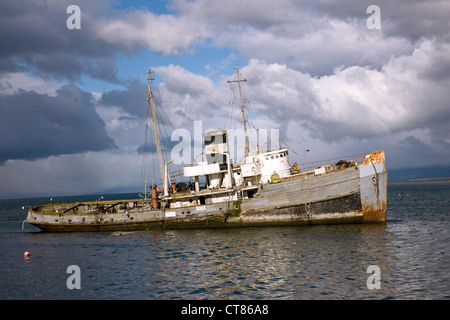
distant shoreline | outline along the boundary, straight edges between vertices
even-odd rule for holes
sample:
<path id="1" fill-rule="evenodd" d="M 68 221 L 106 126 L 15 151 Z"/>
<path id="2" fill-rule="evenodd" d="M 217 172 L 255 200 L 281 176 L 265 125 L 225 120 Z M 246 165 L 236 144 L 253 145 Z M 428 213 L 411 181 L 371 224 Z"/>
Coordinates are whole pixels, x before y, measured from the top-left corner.
<path id="1" fill-rule="evenodd" d="M 414 179 L 410 179 L 408 180 L 412 182 L 429 181 L 445 181 L 449 182 L 450 181 L 450 177 L 445 177 L 447 178 L 428 178 Z"/>
<path id="2" fill-rule="evenodd" d="M 387 181 L 390 183 L 450 183 L 450 177 L 447 177 L 443 178 L 425 178 L 415 179 L 401 180 L 391 181 L 392 182 Z"/>

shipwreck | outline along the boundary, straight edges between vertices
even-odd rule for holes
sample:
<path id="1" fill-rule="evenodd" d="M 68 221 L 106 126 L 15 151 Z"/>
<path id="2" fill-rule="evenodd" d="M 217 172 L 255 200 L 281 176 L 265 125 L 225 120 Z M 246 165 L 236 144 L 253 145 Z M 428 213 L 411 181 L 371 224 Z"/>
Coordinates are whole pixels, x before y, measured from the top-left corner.
<path id="1" fill-rule="evenodd" d="M 232 164 L 226 130 L 214 130 L 205 132 L 203 136 L 205 161 L 194 162 L 183 167 L 183 175 L 190 180 L 190 184 L 177 184 L 169 178 L 168 165 L 171 161 L 163 162 L 157 127 L 154 98 L 151 87 L 152 80 L 150 70 L 147 74 L 148 89 L 147 94 L 148 105 L 152 120 L 159 162 L 159 169 L 163 182 L 162 189 L 152 185 L 140 198 L 109 201 L 98 201 L 39 205 L 29 209 L 25 222 L 50 232 L 89 231 L 115 231 L 144 230 L 158 228 L 211 228 L 329 224 L 356 223 L 385 223 L 387 212 L 387 173 L 384 150 L 326 161 L 300 165 L 295 163 L 291 166 L 289 159 L 289 148 L 278 147 L 272 150 L 250 152 L 247 134 L 245 138 L 245 158 L 242 164 Z M 246 135 L 246 122 L 241 87 L 242 80 L 236 65 L 237 80 L 229 81 L 238 83 L 244 129 Z"/>

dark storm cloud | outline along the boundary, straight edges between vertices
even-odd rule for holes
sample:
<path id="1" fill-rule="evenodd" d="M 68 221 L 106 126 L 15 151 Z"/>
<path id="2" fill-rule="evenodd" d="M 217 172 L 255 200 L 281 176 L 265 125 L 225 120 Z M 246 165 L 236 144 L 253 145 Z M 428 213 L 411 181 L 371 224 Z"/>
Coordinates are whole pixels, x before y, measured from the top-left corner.
<path id="1" fill-rule="evenodd" d="M 78 80 L 83 73 L 95 78 L 117 83 L 115 63 L 115 55 L 118 49 L 118 45 L 109 44 L 94 37 L 95 19 L 87 14 L 88 6 L 82 6 L 81 29 L 77 30 L 69 30 L 66 25 L 66 21 L 70 15 L 65 12 L 69 3 L 59 2 L 39 2 L 18 0 L 20 1 L 0 1 L 0 8 L 0 72 L 24 71 L 31 72 L 43 78 Z"/>
<path id="2" fill-rule="evenodd" d="M 147 100 L 147 92 L 148 88 L 143 80 L 136 79 L 128 81 L 125 89 L 121 90 L 112 90 L 103 93 L 98 103 L 105 106 L 111 107 L 115 106 L 120 108 L 131 115 L 136 117 L 144 122 L 147 116 L 148 103 Z M 179 105 L 171 103 L 169 105 L 165 100 L 167 99 L 162 92 L 160 85 L 153 85 L 152 89 L 155 105 L 156 113 L 159 125 L 167 127 L 167 131 L 175 129 L 168 116 L 174 117 L 175 115 L 180 116 L 180 110 L 176 108 Z M 179 93 L 175 91 L 169 91 L 173 97 Z M 182 117 L 187 117 L 183 113 Z"/>
<path id="3" fill-rule="evenodd" d="M 317 0 L 315 7 L 320 11 L 330 16 L 342 19 L 357 19 L 364 22 L 372 13 L 365 12 L 370 5 L 376 5 L 380 7 L 381 19 L 381 31 L 387 36 L 401 37 L 416 41 L 424 37 L 436 38 L 448 41 L 450 38 L 450 22 L 449 18 L 450 4 L 447 0 L 379 0 L 375 1 L 371 0 L 364 0 L 360 1 L 348 0 L 333 1 L 325 0 Z"/>
<path id="4" fill-rule="evenodd" d="M 91 94 L 81 91 L 77 86 L 63 86 L 57 93 L 55 97 L 39 94 L 33 91 L 26 91 L 22 90 L 13 95 L 0 95 L 0 164 L 10 159 L 22 159 L 31 160 L 48 157 L 53 155 L 70 154 L 89 151 L 100 151 L 116 147 L 112 139 L 107 136 L 105 129 L 105 124 L 95 111 Z"/>
<path id="5" fill-rule="evenodd" d="M 170 135 L 169 137 L 165 136 L 161 137 L 160 138 L 160 143 L 162 151 L 164 154 L 169 155 L 175 145 L 179 143 L 179 141 L 171 141 L 170 139 Z M 147 144 L 147 145 L 143 144 L 136 148 L 136 152 L 139 154 L 143 154 L 144 152 L 150 154 L 156 154 L 157 152 L 156 144 L 153 140 L 152 142 Z M 151 133 L 148 134 L 152 134 L 152 131 Z"/>
<path id="6" fill-rule="evenodd" d="M 120 107 L 125 111 L 137 116 L 145 120 L 147 109 L 147 87 L 143 81 L 133 80 L 127 83 L 128 88 L 123 90 L 113 90 L 103 93 L 99 102 L 101 104 L 107 106 L 116 106 Z"/>
<path id="7" fill-rule="evenodd" d="M 450 155 L 450 150 L 448 147 L 449 143 L 442 140 L 433 145 L 421 138 L 412 135 L 406 137 L 402 140 L 400 140 L 397 147 L 392 150 L 392 157 L 396 160 L 403 163 L 403 167 L 408 167 L 430 165 L 437 165 L 448 164 L 448 159 Z"/>

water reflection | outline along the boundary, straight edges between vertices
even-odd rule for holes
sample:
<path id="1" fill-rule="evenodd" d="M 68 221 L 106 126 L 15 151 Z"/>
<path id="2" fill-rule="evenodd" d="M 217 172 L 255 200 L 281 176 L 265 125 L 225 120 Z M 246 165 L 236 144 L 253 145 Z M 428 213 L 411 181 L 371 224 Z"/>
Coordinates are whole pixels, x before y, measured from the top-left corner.
<path id="1" fill-rule="evenodd" d="M 77 233 L 57 234 L 37 232 L 25 226 L 25 234 L 20 231 L 25 212 L 20 210 L 24 200 L 0 201 L 0 249 L 1 299 L 385 299 L 450 299 L 450 285 L 448 279 L 450 229 L 449 194 L 450 184 L 421 186 L 394 185 L 389 187 L 388 221 L 387 225 L 356 225 L 206 230 L 163 230 L 117 233 Z M 75 264 L 81 268 L 81 290 L 67 290 L 67 266 Z M 381 290 L 367 289 L 367 266 L 377 264 L 381 271 Z M 23 259 L 25 250 L 31 253 L 29 259 Z M 38 204 L 36 199 L 25 204 Z"/>
<path id="2" fill-rule="evenodd" d="M 347 225 L 300 227 L 223 229 L 213 230 L 161 230 L 119 233 L 84 233 L 62 234 L 43 233 L 7 234 L 2 236 L 2 246 L 4 261 L 1 267 L 4 275 L 3 294 L 7 297 L 58 299 L 305 299 L 368 299 L 434 297 L 446 297 L 448 285 L 443 275 L 448 264 L 448 227 L 440 221 L 432 222 L 412 221 L 407 224 L 400 222 L 391 222 L 386 225 Z M 66 268 L 73 264 L 80 266 L 82 275 L 82 290 L 76 291 L 66 289 Z M 372 264 L 381 267 L 381 290 L 368 290 L 366 283 L 369 276 L 366 269 Z M 23 251 L 30 251 L 31 255 L 28 260 L 23 258 Z"/>
<path id="3" fill-rule="evenodd" d="M 390 261 L 392 253 L 386 239 L 386 225 L 349 225 L 345 226 L 328 226 L 273 228 L 252 228 L 240 229 L 180 231 L 160 232 L 154 245 L 165 249 L 157 251 L 152 263 L 157 262 L 159 272 L 148 277 L 148 286 L 152 287 L 151 281 L 158 279 L 160 298 L 203 299 L 240 299 L 244 297 L 250 299 L 313 299 L 318 298 L 347 299 L 368 297 L 381 298 L 395 295 L 394 288 L 389 285 L 389 279 L 394 273 Z M 368 276 L 367 267 L 372 264 L 378 265 L 382 271 L 382 289 L 377 292 L 368 289 L 366 283 Z"/>

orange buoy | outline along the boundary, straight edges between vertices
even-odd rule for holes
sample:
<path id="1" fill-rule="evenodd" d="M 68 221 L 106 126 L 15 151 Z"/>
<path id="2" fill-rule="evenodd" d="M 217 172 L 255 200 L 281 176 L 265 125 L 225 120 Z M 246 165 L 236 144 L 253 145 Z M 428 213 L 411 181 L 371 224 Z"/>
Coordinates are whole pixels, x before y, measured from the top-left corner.
<path id="1" fill-rule="evenodd" d="M 30 255 L 30 254 L 27 250 L 24 254 L 24 257 L 29 257 Z"/>

